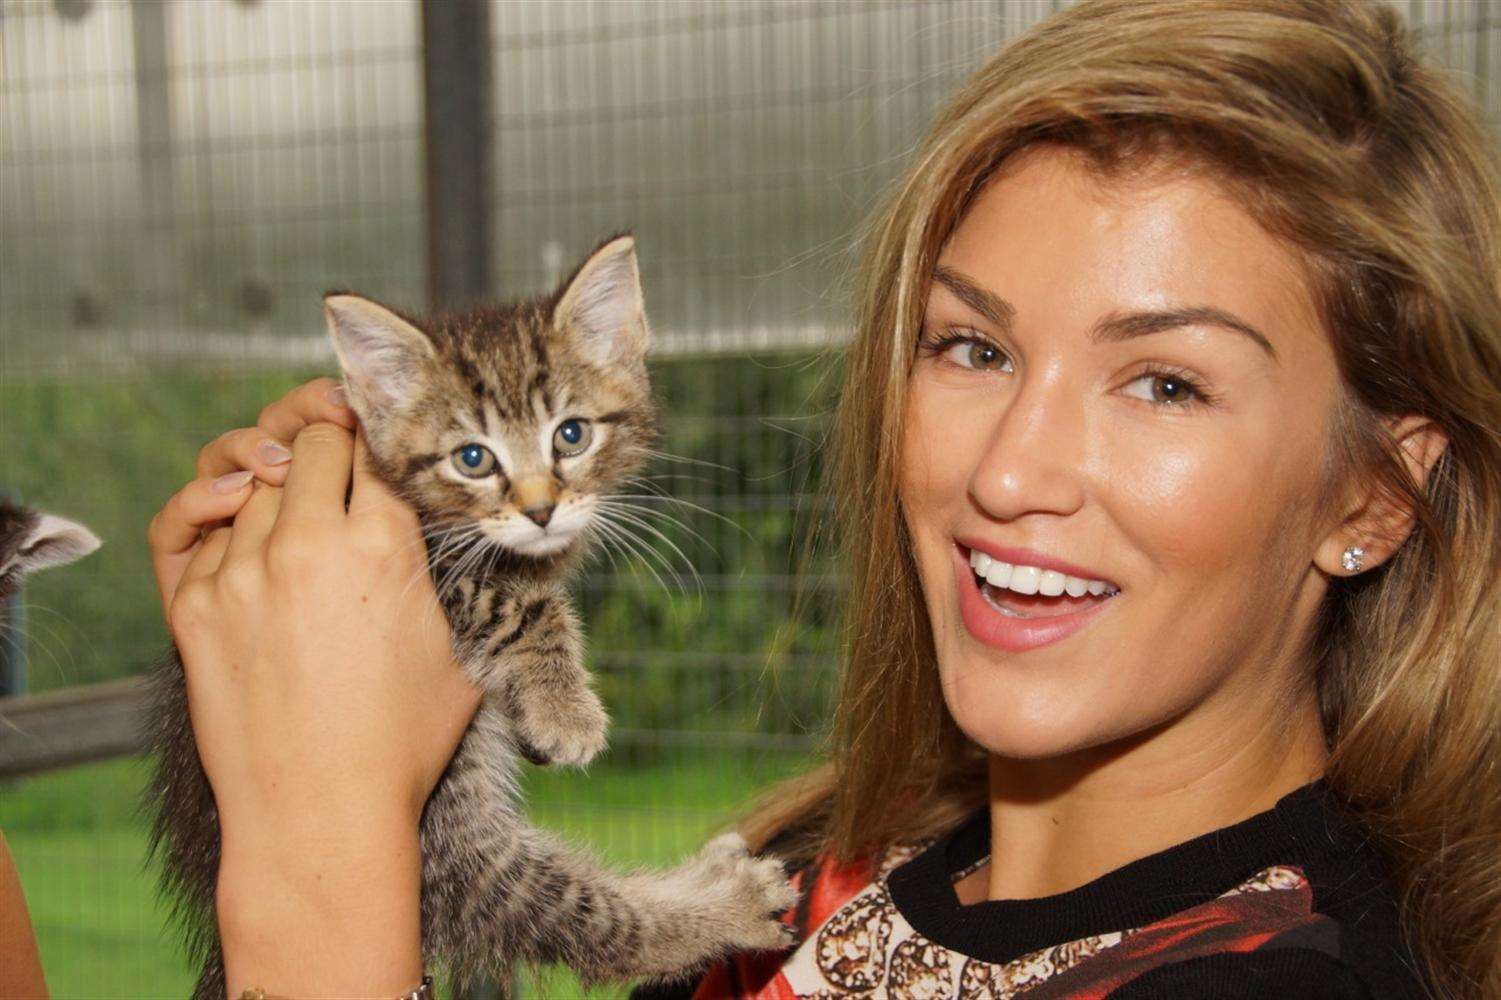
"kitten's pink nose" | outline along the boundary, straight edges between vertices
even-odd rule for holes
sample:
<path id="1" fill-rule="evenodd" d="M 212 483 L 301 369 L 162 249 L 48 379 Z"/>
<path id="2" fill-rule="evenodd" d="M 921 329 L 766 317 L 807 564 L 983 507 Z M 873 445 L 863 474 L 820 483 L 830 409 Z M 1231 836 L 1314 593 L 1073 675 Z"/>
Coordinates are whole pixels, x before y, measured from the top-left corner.
<path id="1" fill-rule="evenodd" d="M 549 522 L 556 505 L 551 503 L 546 503 L 525 508 L 522 512 L 531 520 L 539 526 L 545 528 Z"/>

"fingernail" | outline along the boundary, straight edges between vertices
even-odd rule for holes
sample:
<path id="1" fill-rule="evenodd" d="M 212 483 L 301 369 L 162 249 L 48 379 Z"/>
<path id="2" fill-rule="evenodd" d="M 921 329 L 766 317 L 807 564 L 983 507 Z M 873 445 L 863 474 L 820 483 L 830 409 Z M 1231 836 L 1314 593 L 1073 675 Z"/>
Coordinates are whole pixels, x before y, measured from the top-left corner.
<path id="1" fill-rule="evenodd" d="M 256 447 L 257 455 L 264 464 L 271 465 L 283 464 L 291 460 L 293 456 L 291 451 L 279 442 L 271 439 L 265 439 Z"/>
<path id="2" fill-rule="evenodd" d="M 332 404 L 336 406 L 344 407 L 348 406 L 347 394 L 342 386 L 336 386 L 328 391 L 326 395 L 327 400 Z"/>
<path id="3" fill-rule="evenodd" d="M 211 484 L 210 489 L 214 492 L 224 494 L 237 492 L 249 483 L 253 476 L 253 471 L 243 470 L 219 476 Z"/>

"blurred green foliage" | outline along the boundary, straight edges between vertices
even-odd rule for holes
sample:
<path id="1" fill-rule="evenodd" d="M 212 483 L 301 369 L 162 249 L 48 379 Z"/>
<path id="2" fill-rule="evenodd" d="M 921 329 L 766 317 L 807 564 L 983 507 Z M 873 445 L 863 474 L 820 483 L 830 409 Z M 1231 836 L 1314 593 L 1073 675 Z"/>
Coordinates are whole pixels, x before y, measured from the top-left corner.
<path id="1" fill-rule="evenodd" d="M 640 763 L 661 755 L 660 731 L 809 734 L 820 729 L 829 705 L 835 593 L 827 559 L 808 550 L 810 518 L 825 510 L 818 493 L 819 443 L 831 404 L 827 364 L 807 355 L 746 358 L 673 359 L 654 363 L 654 386 L 662 408 L 663 454 L 647 469 L 634 516 L 656 530 L 637 529 L 642 556 L 625 561 L 596 546 L 596 558 L 576 582 L 594 669 L 618 730 L 629 731 L 618 752 Z M 8 383 L 0 397 L 0 422 L 7 444 L 0 485 L 38 506 L 81 519 L 106 541 L 102 550 L 76 566 L 38 576 L 25 592 L 29 687 L 38 691 L 138 674 L 148 669 L 167 647 L 145 547 L 145 528 L 154 511 L 189 477 L 198 448 L 224 430 L 253 423 L 261 407 L 317 372 L 228 374 L 158 373 L 150 377 Z"/>

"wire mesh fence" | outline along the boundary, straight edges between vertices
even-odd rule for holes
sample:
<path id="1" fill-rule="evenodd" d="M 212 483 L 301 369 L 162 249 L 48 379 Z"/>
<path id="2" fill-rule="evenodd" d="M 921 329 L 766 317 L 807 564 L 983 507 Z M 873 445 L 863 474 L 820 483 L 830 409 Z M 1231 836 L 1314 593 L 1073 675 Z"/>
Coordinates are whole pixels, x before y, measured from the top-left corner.
<path id="1" fill-rule="evenodd" d="M 586 776 L 534 772 L 528 779 L 536 816 L 621 861 L 666 862 L 688 851 L 755 789 L 805 764 L 829 711 L 839 581 L 817 562 L 801 577 L 801 519 L 820 510 L 817 445 L 830 405 L 821 353 L 840 340 L 847 313 L 843 287 L 861 222 L 944 96 L 1003 41 L 1054 9 L 1052 2 L 516 1 L 490 4 L 489 289 L 496 299 L 544 290 L 605 235 L 629 228 L 639 240 L 668 454 L 649 471 L 659 489 L 687 502 L 651 541 L 654 569 L 599 560 L 578 582 L 594 667 L 615 721 L 610 756 Z M 195 450 L 305 377 L 333 372 L 317 301 L 327 287 L 352 288 L 398 306 L 424 306 L 428 264 L 422 9 L 411 0 L 0 0 L 0 453 L 0 486 L 93 525 L 107 546 L 84 564 L 37 580 L 26 598 L 28 685 L 38 690 L 142 673 L 166 646 L 142 542 L 149 515 L 191 472 Z M 142 864 L 138 761 L 126 760 L 0 785 L 0 817 L 30 896 L 49 977 L 57 997 L 182 995 L 190 978 L 167 937 Z M 1501 123 L 1501 24 L 1491 3 L 1415 0 L 1399 5 L 1483 104 L 1492 126 Z M 572 983 L 548 979 L 531 992 L 569 996 Z M 793 600 L 805 585 L 805 614 L 792 629 Z"/>

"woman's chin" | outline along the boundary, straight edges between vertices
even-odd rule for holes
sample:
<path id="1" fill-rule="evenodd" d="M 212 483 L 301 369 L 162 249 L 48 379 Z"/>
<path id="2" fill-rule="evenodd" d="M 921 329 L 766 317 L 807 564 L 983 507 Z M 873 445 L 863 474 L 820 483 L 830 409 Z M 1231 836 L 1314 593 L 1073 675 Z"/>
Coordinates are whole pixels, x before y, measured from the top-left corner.
<path id="1" fill-rule="evenodd" d="M 979 690 L 993 684 L 958 683 L 945 685 L 945 696 L 949 712 L 962 732 L 972 741 L 991 755 L 1021 761 L 1038 761 L 1056 759 L 1123 740 L 1151 727 L 1151 719 L 1134 720 L 1128 706 L 1102 704 L 1062 685 L 1050 690 L 1026 684 L 1007 683 L 994 677 L 994 686 L 1005 685 L 1005 690 Z"/>

